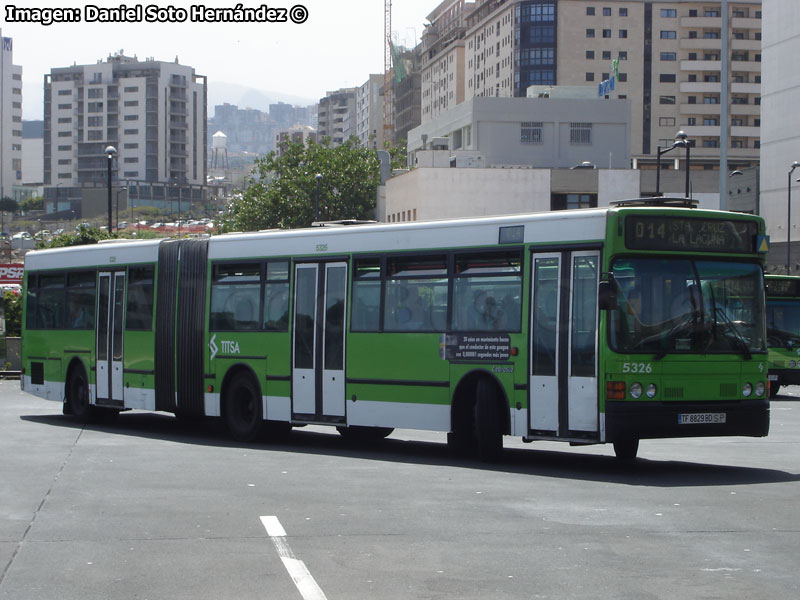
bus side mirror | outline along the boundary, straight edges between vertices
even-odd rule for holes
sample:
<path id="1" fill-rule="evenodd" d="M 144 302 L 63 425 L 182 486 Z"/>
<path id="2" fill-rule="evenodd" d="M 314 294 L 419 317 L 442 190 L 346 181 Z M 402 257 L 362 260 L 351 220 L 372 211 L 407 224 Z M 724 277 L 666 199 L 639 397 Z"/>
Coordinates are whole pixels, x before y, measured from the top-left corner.
<path id="1" fill-rule="evenodd" d="M 614 310 L 618 308 L 617 291 L 615 283 L 608 280 L 602 280 L 599 282 L 598 295 L 598 304 L 600 310 Z"/>

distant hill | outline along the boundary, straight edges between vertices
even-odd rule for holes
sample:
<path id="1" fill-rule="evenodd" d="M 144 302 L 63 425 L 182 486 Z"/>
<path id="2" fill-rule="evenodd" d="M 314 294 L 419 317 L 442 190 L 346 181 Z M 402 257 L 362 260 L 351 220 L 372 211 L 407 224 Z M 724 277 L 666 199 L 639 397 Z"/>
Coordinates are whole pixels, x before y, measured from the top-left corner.
<path id="1" fill-rule="evenodd" d="M 235 105 L 240 109 L 249 108 L 260 110 L 264 112 L 269 112 L 269 105 L 282 102 L 296 106 L 306 106 L 317 103 L 318 99 L 305 98 L 277 92 L 267 91 L 241 85 L 222 82 L 208 82 L 208 117 L 213 119 L 215 106 L 227 103 Z"/>

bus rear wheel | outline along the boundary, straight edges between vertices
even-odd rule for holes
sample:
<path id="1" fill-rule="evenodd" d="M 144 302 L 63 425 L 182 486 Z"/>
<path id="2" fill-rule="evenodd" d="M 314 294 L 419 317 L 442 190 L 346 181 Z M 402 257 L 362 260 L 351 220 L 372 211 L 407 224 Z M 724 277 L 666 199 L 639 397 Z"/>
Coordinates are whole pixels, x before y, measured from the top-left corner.
<path id="1" fill-rule="evenodd" d="M 230 435 L 237 441 L 248 442 L 255 440 L 259 435 L 263 424 L 261 396 L 258 388 L 249 375 L 240 374 L 235 377 L 226 390 L 224 408 L 225 406 L 224 419 Z"/>
<path id="2" fill-rule="evenodd" d="M 67 402 L 65 403 L 64 410 L 64 414 L 70 414 L 77 420 L 81 422 L 88 422 L 94 415 L 94 407 L 91 405 L 88 386 L 88 382 L 85 371 L 81 365 L 73 368 L 69 376 Z"/>
<path id="3" fill-rule="evenodd" d="M 503 431 L 501 415 L 499 411 L 500 403 L 496 387 L 486 379 L 481 379 L 478 383 L 476 393 L 475 416 L 475 429 L 476 447 L 479 459 L 486 462 L 495 462 L 500 459 L 503 447 Z"/>

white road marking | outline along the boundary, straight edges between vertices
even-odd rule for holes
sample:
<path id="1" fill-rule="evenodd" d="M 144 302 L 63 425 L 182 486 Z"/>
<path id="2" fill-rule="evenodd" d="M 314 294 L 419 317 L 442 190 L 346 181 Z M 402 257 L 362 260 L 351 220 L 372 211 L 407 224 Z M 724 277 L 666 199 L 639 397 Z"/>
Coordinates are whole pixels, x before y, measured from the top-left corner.
<path id="1" fill-rule="evenodd" d="M 325 595 L 312 576 L 303 561 L 296 558 L 286 539 L 286 532 L 276 516 L 260 516 L 261 522 L 276 548 L 278 554 L 304 600 L 327 600 Z"/>

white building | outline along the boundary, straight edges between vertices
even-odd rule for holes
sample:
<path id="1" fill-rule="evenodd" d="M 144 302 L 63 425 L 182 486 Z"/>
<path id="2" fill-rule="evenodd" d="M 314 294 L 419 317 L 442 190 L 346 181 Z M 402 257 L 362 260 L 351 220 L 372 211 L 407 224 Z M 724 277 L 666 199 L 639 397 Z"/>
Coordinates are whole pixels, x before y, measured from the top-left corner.
<path id="1" fill-rule="evenodd" d="M 384 74 L 371 74 L 366 82 L 358 88 L 356 95 L 356 134 L 362 147 L 369 148 L 383 148 L 384 133 L 383 128 L 383 116 L 384 108 L 382 90 L 384 83 Z"/>
<path id="2" fill-rule="evenodd" d="M 169 205 L 173 195 L 189 201 L 200 200 L 206 183 L 207 141 L 206 78 L 196 74 L 193 68 L 174 62 L 163 62 L 149 58 L 144 61 L 125 56 L 121 52 L 95 64 L 52 69 L 44 81 L 45 94 L 44 105 L 44 182 L 49 188 L 45 195 L 47 213 L 69 210 L 71 201 L 80 195 L 80 188 L 107 184 L 108 162 L 105 147 L 114 146 L 118 153 L 112 164 L 112 184 L 128 187 L 128 196 L 144 204 Z M 164 194 L 167 186 L 178 193 Z"/>
<path id="3" fill-rule="evenodd" d="M 767 231 L 771 238 L 772 246 L 769 258 L 770 266 L 780 266 L 785 273 L 786 258 L 788 185 L 792 186 L 791 241 L 792 245 L 791 273 L 799 275 L 800 251 L 800 185 L 796 181 L 800 176 L 800 167 L 789 174 L 793 163 L 800 160 L 800 119 L 797 115 L 797 108 L 800 104 L 800 70 L 793 67 L 794 57 L 800 56 L 800 3 L 795 0 L 764 0 L 763 25 L 762 70 L 763 74 L 762 87 L 761 158 L 760 177 L 761 181 L 760 212 L 767 222 Z"/>
<path id="4" fill-rule="evenodd" d="M 22 67 L 13 65 L 13 38 L 3 36 L 0 28 L 0 193 L 0 197 L 13 197 L 13 187 L 22 183 Z"/>

